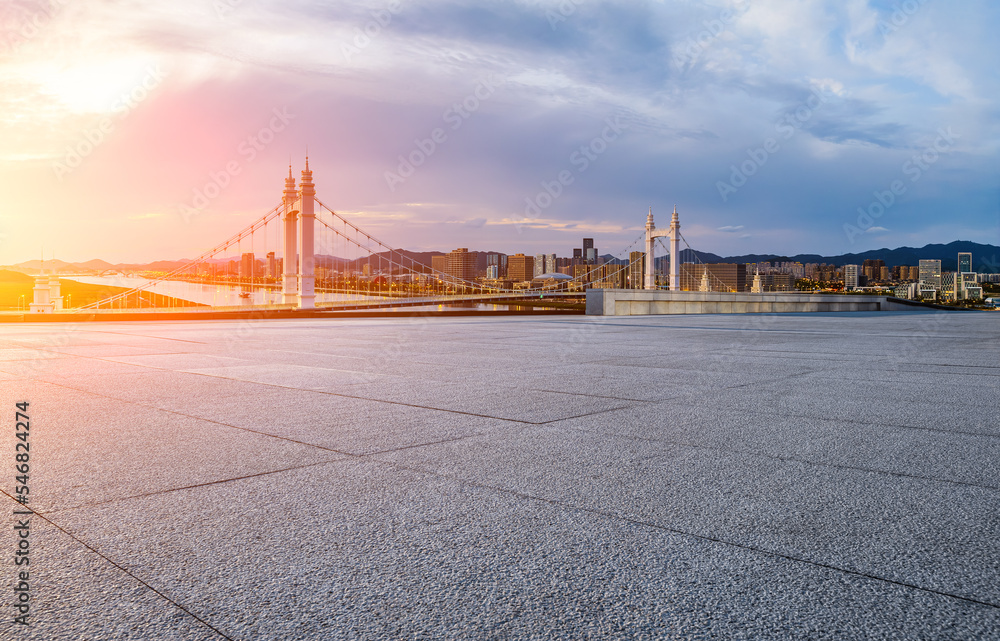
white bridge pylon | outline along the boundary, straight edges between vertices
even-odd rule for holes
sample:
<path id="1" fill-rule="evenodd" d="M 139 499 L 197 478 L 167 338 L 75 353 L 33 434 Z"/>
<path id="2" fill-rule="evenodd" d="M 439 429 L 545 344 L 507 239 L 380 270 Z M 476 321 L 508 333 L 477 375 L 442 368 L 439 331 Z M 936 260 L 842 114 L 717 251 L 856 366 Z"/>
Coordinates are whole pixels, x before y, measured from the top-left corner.
<path id="1" fill-rule="evenodd" d="M 301 172 L 300 189 L 296 189 L 295 181 L 290 165 L 282 200 L 284 229 L 284 262 L 282 285 L 283 303 L 288 304 L 296 304 L 299 309 L 310 309 L 315 307 L 315 265 L 314 250 L 315 228 L 315 187 L 312 180 L 312 173 L 306 156 L 305 167 Z M 294 260 L 298 255 L 298 261 Z"/>
<path id="2" fill-rule="evenodd" d="M 670 225 L 668 229 L 656 230 L 651 207 L 647 216 L 645 237 L 646 245 L 646 254 L 644 288 L 648 290 L 657 289 L 655 280 L 654 257 L 655 238 L 666 237 L 670 239 L 670 258 L 669 287 L 671 291 L 680 291 L 679 254 L 680 226 L 677 209 L 675 204 L 673 211 Z"/>

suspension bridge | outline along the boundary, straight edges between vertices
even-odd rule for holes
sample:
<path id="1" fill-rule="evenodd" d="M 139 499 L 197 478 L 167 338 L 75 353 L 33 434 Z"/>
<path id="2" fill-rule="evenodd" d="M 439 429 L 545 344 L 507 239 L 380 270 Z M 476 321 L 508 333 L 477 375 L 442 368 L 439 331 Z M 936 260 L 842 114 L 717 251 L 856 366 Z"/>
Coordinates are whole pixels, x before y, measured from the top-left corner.
<path id="1" fill-rule="evenodd" d="M 192 311 L 192 306 L 217 310 L 356 310 L 451 305 L 539 305 L 541 300 L 582 299 L 587 289 L 659 288 L 651 261 L 645 259 L 654 252 L 653 242 L 669 236 L 672 273 L 677 274 L 677 260 L 680 235 L 676 207 L 669 230 L 655 230 L 651 210 L 644 231 L 609 264 L 576 266 L 573 276 L 558 280 L 528 279 L 517 282 L 500 278 L 476 279 L 471 273 L 437 268 L 414 257 L 413 253 L 387 244 L 331 208 L 318 198 L 307 158 L 297 185 L 290 165 L 280 203 L 235 234 L 184 265 L 166 273 L 123 281 L 125 289 L 99 301 L 65 311 L 77 313 L 104 311 Z M 672 277 L 669 288 L 679 288 L 679 283 Z M 641 247 L 645 239 L 645 251 L 632 251 Z"/>

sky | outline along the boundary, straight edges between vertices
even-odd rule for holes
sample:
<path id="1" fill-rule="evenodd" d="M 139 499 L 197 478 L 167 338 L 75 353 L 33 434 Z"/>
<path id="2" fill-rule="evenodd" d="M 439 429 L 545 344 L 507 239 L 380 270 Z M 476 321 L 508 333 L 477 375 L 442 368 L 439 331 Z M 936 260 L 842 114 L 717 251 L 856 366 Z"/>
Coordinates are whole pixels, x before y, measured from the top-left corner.
<path id="1" fill-rule="evenodd" d="M 6 0 L 0 7 L 0 265 L 51 256 L 71 262 L 100 258 L 114 263 L 193 258 L 278 206 L 290 162 L 297 178 L 307 153 L 320 200 L 388 244 L 417 251 L 468 249 L 569 255 L 590 236 L 601 253 L 618 254 L 641 236 L 649 207 L 662 227 L 676 204 L 686 242 L 712 253 L 836 254 L 958 240 L 1000 244 L 1000 44 L 1000 4 L 990 0 L 816 1 L 382 0 L 349 3 L 293 0 Z"/>

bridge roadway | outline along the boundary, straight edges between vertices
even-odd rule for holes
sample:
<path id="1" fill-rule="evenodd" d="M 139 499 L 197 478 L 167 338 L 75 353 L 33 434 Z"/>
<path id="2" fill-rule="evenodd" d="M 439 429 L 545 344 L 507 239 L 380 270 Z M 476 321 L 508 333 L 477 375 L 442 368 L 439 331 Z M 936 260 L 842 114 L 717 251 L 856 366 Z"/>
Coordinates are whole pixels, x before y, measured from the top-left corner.
<path id="1" fill-rule="evenodd" d="M 5 568 L 0 574 L 0 639 L 388 639 L 393 638 L 1000 639 L 1000 434 L 995 411 L 1000 333 L 995 314 L 931 311 L 896 313 L 313 319 L 0 325 L 0 387 L 8 424 L 0 433 Z M 30 401 L 30 557 L 31 628 L 13 625 L 14 401 Z"/>

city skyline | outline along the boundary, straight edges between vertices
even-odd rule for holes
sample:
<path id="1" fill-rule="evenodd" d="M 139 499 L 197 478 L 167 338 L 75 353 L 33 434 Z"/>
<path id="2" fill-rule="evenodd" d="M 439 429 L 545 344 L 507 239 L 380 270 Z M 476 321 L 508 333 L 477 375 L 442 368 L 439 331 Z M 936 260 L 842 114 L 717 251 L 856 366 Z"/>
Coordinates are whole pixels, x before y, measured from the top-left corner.
<path id="1" fill-rule="evenodd" d="M 900 6 L 880 2 L 816 3 L 794 7 L 764 2 L 610 4 L 606 3 L 460 4 L 378 2 L 325 8 L 225 2 L 113 9 L 97 2 L 20 4 L 5 10 L 0 72 L 4 83 L 0 172 L 0 264 L 15 264 L 44 255 L 70 261 L 140 262 L 197 255 L 280 202 L 282 169 L 291 161 L 298 171 L 308 147 L 321 199 L 395 246 L 422 251 L 479 246 L 534 255 L 593 237 L 611 255 L 638 238 L 648 206 L 661 218 L 677 203 L 691 245 L 720 255 L 817 253 L 837 254 L 955 239 L 998 244 L 1000 177 L 993 166 L 998 140 L 991 31 L 1000 21 L 999 9 L 983 1 L 957 8 L 914 1 Z"/>

